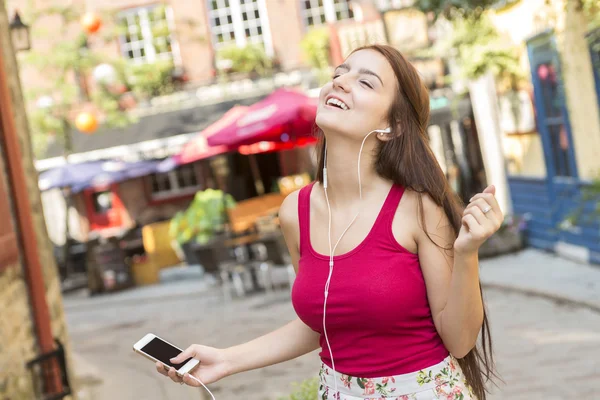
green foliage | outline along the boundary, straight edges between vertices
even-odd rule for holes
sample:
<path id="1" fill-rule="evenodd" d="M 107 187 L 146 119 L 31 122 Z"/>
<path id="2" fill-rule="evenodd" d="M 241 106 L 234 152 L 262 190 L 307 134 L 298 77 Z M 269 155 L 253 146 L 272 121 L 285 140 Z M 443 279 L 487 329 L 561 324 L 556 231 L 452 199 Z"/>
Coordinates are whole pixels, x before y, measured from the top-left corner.
<path id="1" fill-rule="evenodd" d="M 128 85 L 136 95 L 145 98 L 169 94 L 175 91 L 175 86 L 172 77 L 172 73 L 174 69 L 174 64 L 170 61 L 159 61 L 151 64 L 128 64 L 124 70 L 125 77 Z"/>
<path id="2" fill-rule="evenodd" d="M 119 96 L 100 84 L 87 100 L 78 77 L 88 76 L 96 65 L 103 63 L 112 64 L 118 72 L 124 70 L 118 60 L 107 60 L 87 47 L 87 37 L 83 32 L 73 40 L 64 40 L 53 43 L 50 48 L 33 49 L 22 56 L 22 63 L 38 70 L 46 79 L 48 86 L 27 91 L 26 96 L 30 106 L 29 115 L 32 132 L 35 156 L 41 156 L 47 146 L 48 138 L 53 137 L 62 142 L 67 153 L 71 151 L 69 144 L 65 139 L 72 129 L 72 110 L 82 103 L 91 102 L 101 115 L 103 125 L 107 127 L 122 127 L 134 121 L 119 108 Z M 33 15 L 31 24 L 34 30 L 33 35 L 42 36 L 46 33 L 36 30 L 35 20 L 47 16 L 58 16 L 60 20 L 58 34 L 65 34 L 74 24 L 78 24 L 84 10 L 72 6 L 62 7 L 55 6 L 37 10 Z M 39 96 L 50 96 L 55 103 L 50 109 L 39 109 L 34 103 Z M 118 81 L 126 83 L 125 75 L 120 72 Z"/>
<path id="3" fill-rule="evenodd" d="M 302 382 L 299 384 L 295 383 L 291 385 L 295 388 L 289 397 L 283 397 L 278 400 L 314 400 L 318 398 L 319 382 L 319 378 L 312 378 Z"/>
<path id="4" fill-rule="evenodd" d="M 584 13 L 589 22 L 590 29 L 599 28 L 600 26 L 600 2 L 597 0 L 581 0 L 583 13 Z"/>
<path id="5" fill-rule="evenodd" d="M 330 65 L 329 59 L 330 51 L 330 35 L 327 28 L 313 28 L 305 35 L 301 42 L 301 47 L 306 60 L 318 73 L 321 85 L 331 78 L 330 77 L 329 67 Z"/>
<path id="6" fill-rule="evenodd" d="M 466 17 L 474 17 L 476 18 L 482 15 L 485 10 L 500 2 L 499 0 L 415 0 L 414 7 L 426 13 L 432 12 L 436 17 L 443 16 L 449 19 L 452 19 Z"/>
<path id="7" fill-rule="evenodd" d="M 497 77 L 514 77 L 519 78 L 524 75 L 519 63 L 518 51 L 514 46 L 507 45 L 507 41 L 502 39 L 489 19 L 484 16 L 457 19 L 453 21 L 453 35 L 442 44 L 443 51 L 456 57 L 464 78 L 475 79 L 490 71 Z"/>
<path id="8" fill-rule="evenodd" d="M 600 218 L 600 174 L 599 176 L 581 188 L 581 197 L 578 201 L 578 205 L 575 210 L 573 210 L 561 224 L 561 229 L 567 229 L 577 225 L 587 225 L 591 223 L 597 223 Z"/>
<path id="9" fill-rule="evenodd" d="M 194 241 L 202 244 L 207 242 L 213 237 L 215 233 L 223 231 L 227 220 L 227 216 L 226 209 L 234 208 L 235 202 L 232 196 L 220 190 L 207 189 L 196 193 L 193 201 L 185 211 L 179 212 L 172 218 L 169 228 L 169 233 L 170 237 L 181 245 L 187 242 Z"/>
<path id="10" fill-rule="evenodd" d="M 266 53 L 264 48 L 262 45 L 254 44 L 249 44 L 241 48 L 235 45 L 227 46 L 218 51 L 217 58 L 221 60 L 228 60 L 232 63 L 228 72 L 247 73 L 255 72 L 260 76 L 263 76 L 272 70 L 272 61 Z"/>

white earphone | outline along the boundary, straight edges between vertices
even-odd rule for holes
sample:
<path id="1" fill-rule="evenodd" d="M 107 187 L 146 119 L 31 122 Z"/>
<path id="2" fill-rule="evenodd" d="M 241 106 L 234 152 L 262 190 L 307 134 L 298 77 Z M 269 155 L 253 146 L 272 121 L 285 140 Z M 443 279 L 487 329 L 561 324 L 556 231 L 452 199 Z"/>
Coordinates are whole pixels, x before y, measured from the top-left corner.
<path id="1" fill-rule="evenodd" d="M 327 143 L 326 141 L 324 153 L 323 176 L 323 185 L 328 211 L 328 236 L 330 256 L 329 265 L 329 274 L 325 285 L 323 313 L 323 328 L 330 355 L 334 377 L 335 392 L 338 393 L 336 372 L 334 360 L 331 347 L 328 336 L 326 326 L 326 308 L 330 285 L 333 272 L 334 262 L 334 256 L 335 250 L 346 233 L 357 219 L 360 213 L 360 208 L 350 223 L 342 233 L 335 245 L 332 249 L 331 229 L 332 221 L 331 209 L 327 191 L 328 184 L 327 177 Z M 366 140 L 371 134 L 376 132 L 381 135 L 391 133 L 391 127 L 387 127 L 389 128 L 373 130 L 366 135 L 361 145 L 358 156 L 358 164 L 357 168 L 360 200 L 362 201 L 362 188 L 360 170 L 360 162 L 362 153 Z"/>

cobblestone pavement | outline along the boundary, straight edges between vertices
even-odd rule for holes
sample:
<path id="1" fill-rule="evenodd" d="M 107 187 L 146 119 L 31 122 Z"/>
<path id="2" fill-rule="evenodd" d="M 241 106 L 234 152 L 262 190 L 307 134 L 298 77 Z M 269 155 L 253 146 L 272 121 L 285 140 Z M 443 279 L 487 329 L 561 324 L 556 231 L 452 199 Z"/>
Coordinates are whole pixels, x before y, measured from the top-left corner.
<path id="1" fill-rule="evenodd" d="M 157 297 L 144 301 L 102 302 L 101 298 L 84 299 L 76 296 L 66 296 L 65 302 L 73 348 L 83 358 L 99 370 L 104 382 L 95 392 L 94 400 L 142 399 L 146 400 L 179 399 L 204 399 L 203 394 L 193 389 L 174 384 L 157 373 L 151 363 L 131 351 L 132 344 L 146 333 L 152 332 L 183 347 L 191 343 L 200 343 L 220 347 L 236 344 L 256 337 L 278 327 L 295 318 L 288 292 L 280 292 L 269 298 L 261 295 L 225 304 L 216 290 L 162 299 Z M 485 293 L 490 314 L 498 369 L 505 383 L 494 389 L 491 400 L 509 399 L 513 400 L 600 399 L 600 314 L 581 308 L 576 308 L 547 300 L 489 288 Z M 291 390 L 290 384 L 316 375 L 319 362 L 316 352 L 295 360 L 275 366 L 230 377 L 210 386 L 218 400 L 242 399 L 247 400 L 278 400 Z"/>

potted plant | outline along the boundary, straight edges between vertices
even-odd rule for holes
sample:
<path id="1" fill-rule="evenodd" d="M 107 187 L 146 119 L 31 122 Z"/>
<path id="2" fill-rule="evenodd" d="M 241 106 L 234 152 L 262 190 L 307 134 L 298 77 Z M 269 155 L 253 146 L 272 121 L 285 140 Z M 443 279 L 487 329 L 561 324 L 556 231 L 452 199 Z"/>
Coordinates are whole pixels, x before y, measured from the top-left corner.
<path id="1" fill-rule="evenodd" d="M 253 79 L 266 75 L 273 70 L 273 64 L 262 45 L 250 44 L 243 47 L 239 47 L 235 45 L 225 47 L 218 52 L 217 57 L 218 61 L 217 64 L 222 66 L 221 71 L 227 74 L 238 74 L 241 76 L 247 76 Z"/>
<path id="2" fill-rule="evenodd" d="M 206 245 L 217 235 L 225 232 L 227 221 L 227 209 L 235 207 L 235 202 L 232 196 L 220 190 L 206 189 L 207 190 L 197 192 L 193 200 L 185 211 L 180 211 L 171 219 L 169 234 L 175 245 L 179 247 L 183 253 L 187 263 L 191 265 L 203 264 L 194 250 L 194 245 Z"/>
<path id="3" fill-rule="evenodd" d="M 278 400 L 312 400 L 317 399 L 320 383 L 319 378 L 316 377 L 305 380 L 300 383 L 296 383 L 292 384 L 294 388 L 293 392 L 291 393 L 289 397 L 283 397 Z"/>
<path id="4" fill-rule="evenodd" d="M 301 42 L 301 46 L 305 60 L 312 68 L 318 80 L 318 85 L 320 86 L 330 80 L 330 34 L 327 28 L 313 28 L 305 35 Z"/>

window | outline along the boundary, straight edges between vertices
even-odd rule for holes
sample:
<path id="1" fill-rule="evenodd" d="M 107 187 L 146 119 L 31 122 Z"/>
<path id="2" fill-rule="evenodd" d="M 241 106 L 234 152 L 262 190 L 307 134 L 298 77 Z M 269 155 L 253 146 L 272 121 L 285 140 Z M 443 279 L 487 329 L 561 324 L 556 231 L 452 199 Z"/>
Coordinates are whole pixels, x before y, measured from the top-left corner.
<path id="1" fill-rule="evenodd" d="M 353 19 L 354 17 L 350 0 L 301 0 L 302 8 L 303 8 L 302 13 L 303 19 L 306 26 L 316 26 L 324 24 L 328 22 L 332 22 L 349 19 Z"/>
<path id="2" fill-rule="evenodd" d="M 565 126 L 562 122 L 563 118 L 563 113 L 564 99 L 562 95 L 560 79 L 558 67 L 554 62 L 545 62 L 537 65 L 536 72 L 539 79 L 542 98 L 545 122 L 549 134 L 552 160 L 555 170 L 556 176 L 573 176 L 575 172 L 571 170 L 569 152 L 570 145 L 569 141 L 569 137 Z"/>
<path id="3" fill-rule="evenodd" d="M 194 194 L 200 188 L 193 163 L 188 165 L 184 165 L 172 171 L 164 173 L 158 173 L 154 174 L 149 177 L 151 189 L 151 195 L 152 199 L 157 200 Z"/>
<path id="4" fill-rule="evenodd" d="M 228 45 L 234 44 L 241 47 L 250 44 L 259 44 L 264 45 L 267 54 L 271 55 L 272 51 L 272 47 L 266 10 L 264 6 L 264 0 L 207 0 L 209 9 L 209 19 L 211 26 L 211 32 L 214 46 L 216 50 Z"/>
<path id="5" fill-rule="evenodd" d="M 172 10 L 168 7 L 161 5 L 141 7 L 129 9 L 119 13 L 120 35 L 119 39 L 121 51 L 125 58 L 137 63 L 150 63 L 160 60 L 172 60 L 177 61 L 178 57 L 178 49 L 172 35 L 174 27 Z"/>
<path id="6" fill-rule="evenodd" d="M 97 214 L 104 214 L 109 211 L 113 208 L 113 195 L 112 191 L 108 190 L 109 191 L 96 192 L 92 194 L 92 202 L 94 209 Z"/>

